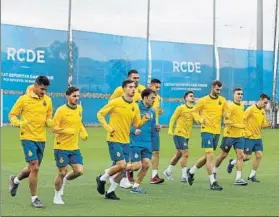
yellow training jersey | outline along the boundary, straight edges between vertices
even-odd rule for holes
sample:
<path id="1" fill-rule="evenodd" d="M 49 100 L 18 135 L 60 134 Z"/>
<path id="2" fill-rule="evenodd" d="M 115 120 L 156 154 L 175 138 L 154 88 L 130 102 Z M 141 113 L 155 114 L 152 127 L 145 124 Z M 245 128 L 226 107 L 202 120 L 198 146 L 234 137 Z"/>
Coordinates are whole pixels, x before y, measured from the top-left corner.
<path id="1" fill-rule="evenodd" d="M 134 102 L 127 102 L 124 97 L 120 97 L 110 101 L 107 105 L 106 105 L 97 113 L 97 117 L 99 121 L 106 130 L 107 132 L 107 141 L 120 143 L 125 144 L 130 144 L 130 128 L 132 124 L 137 128 L 141 127 L 147 120 L 144 116 L 142 120 L 138 105 Z M 105 117 L 108 113 L 110 116 L 109 124 L 106 122 Z"/>
<path id="2" fill-rule="evenodd" d="M 197 104 L 193 108 L 192 112 L 198 112 L 201 117 L 201 118 L 205 119 L 205 125 L 203 122 L 201 125 L 201 132 L 205 132 L 215 134 L 220 134 L 221 130 L 221 125 L 222 117 L 223 115 L 227 116 L 229 115 L 228 106 L 226 99 L 224 97 L 220 96 L 216 98 L 215 98 L 210 95 L 208 95 L 198 100 Z"/>
<path id="3" fill-rule="evenodd" d="M 271 126 L 270 125 L 267 120 L 265 110 L 263 109 L 258 108 L 256 104 L 255 104 L 251 106 L 245 111 L 243 119 L 244 119 L 245 129 L 244 136 L 245 138 L 254 139 L 260 139 L 261 137 L 261 129 L 267 127 Z"/>
<path id="4" fill-rule="evenodd" d="M 46 142 L 46 125 L 47 121 L 52 119 L 52 102 L 50 97 L 46 95 L 41 98 L 32 91 L 28 91 L 25 95 L 21 96 L 16 102 L 9 114 L 9 118 L 13 126 L 18 126 L 19 121 L 18 116 L 21 116 L 20 121 L 26 121 L 27 125 L 21 128 L 20 129 L 20 140 L 28 140 L 40 142 Z"/>
<path id="5" fill-rule="evenodd" d="M 86 131 L 82 122 L 82 108 L 79 104 L 75 109 L 70 107 L 66 104 L 58 108 L 55 114 L 53 119 L 54 123 L 52 130 L 55 134 L 54 145 L 54 149 L 67 150 L 75 150 L 79 149 L 78 143 L 79 139 L 79 134 L 85 132 L 87 132 Z"/>
<path id="6" fill-rule="evenodd" d="M 134 97 L 133 98 L 134 101 L 136 102 L 142 100 L 141 95 L 142 92 L 145 88 L 146 90 L 145 86 L 139 84 L 136 88 Z M 123 86 L 119 86 L 119 88 L 118 86 L 110 97 L 109 100 L 111 100 L 115 99 L 124 95 L 124 91 L 122 87 Z"/>
<path id="7" fill-rule="evenodd" d="M 198 122 L 192 112 L 193 107 L 189 107 L 189 106 L 185 104 L 177 107 L 175 111 L 170 120 L 169 127 L 169 134 L 172 135 L 172 134 L 183 137 L 187 139 L 190 137 L 192 131 L 192 127 L 193 123 L 194 120 Z M 174 134 L 173 132 L 174 124 L 175 125 Z"/>
<path id="8" fill-rule="evenodd" d="M 156 116 L 156 124 L 159 124 L 159 114 L 160 116 L 159 112 L 161 108 L 161 98 L 158 94 L 155 99 L 154 103 L 152 107 L 154 109 Z"/>
<path id="9" fill-rule="evenodd" d="M 228 137 L 237 138 L 243 137 L 244 128 L 245 126 L 243 121 L 244 113 L 244 105 L 233 102 L 229 104 L 229 110 L 230 116 L 228 120 L 232 123 L 228 126 L 226 126 L 226 121 L 225 119 L 224 137 Z"/>

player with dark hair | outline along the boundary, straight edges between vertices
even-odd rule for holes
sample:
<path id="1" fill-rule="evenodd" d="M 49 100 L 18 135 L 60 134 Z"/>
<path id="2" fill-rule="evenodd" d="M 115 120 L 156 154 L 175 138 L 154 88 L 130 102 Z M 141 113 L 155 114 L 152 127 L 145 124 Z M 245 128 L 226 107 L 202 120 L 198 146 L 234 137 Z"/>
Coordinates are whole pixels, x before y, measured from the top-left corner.
<path id="1" fill-rule="evenodd" d="M 142 97 L 142 101 L 138 101 L 138 103 L 142 117 L 144 113 L 148 113 L 150 117 L 149 121 L 140 128 L 131 127 L 131 161 L 132 163 L 127 166 L 127 171 L 136 171 L 140 169 L 138 173 L 137 177 L 131 190 L 132 193 L 142 194 L 147 193 L 143 189 L 139 188 L 139 187 L 149 168 L 151 163 L 152 151 L 151 142 L 153 137 L 156 130 L 156 119 L 155 111 L 151 108 L 156 98 L 156 94 L 152 89 L 147 88 L 141 93 Z"/>
<path id="2" fill-rule="evenodd" d="M 135 88 L 136 86 L 135 93 L 133 99 L 136 102 L 140 100 L 141 100 L 141 93 L 146 87 L 140 84 L 139 83 L 139 79 L 140 79 L 138 71 L 134 69 L 133 69 L 129 71 L 127 75 L 127 79 L 131 80 L 135 82 Z M 120 97 L 124 95 L 124 92 L 122 86 L 118 86 L 110 97 L 109 100 L 111 100 Z"/>
<path id="3" fill-rule="evenodd" d="M 152 176 L 150 182 L 152 184 L 159 184 L 164 182 L 164 179 L 160 178 L 158 174 L 159 161 L 160 141 L 159 133 L 161 129 L 161 127 L 159 123 L 159 115 L 161 115 L 163 114 L 163 110 L 161 107 L 161 96 L 160 98 L 159 93 L 161 86 L 161 81 L 158 79 L 152 79 L 150 83 L 150 88 L 154 91 L 156 92 L 156 97 L 155 101 L 153 105 L 153 109 L 155 110 L 156 116 L 156 129 L 154 137 L 152 139 L 152 161 L 151 159 L 152 165 Z"/>
<path id="4" fill-rule="evenodd" d="M 115 195 L 115 190 L 120 182 L 126 169 L 126 164 L 125 157 L 124 153 L 126 148 L 128 148 L 130 143 L 130 128 L 133 123 L 134 128 L 139 128 L 149 120 L 149 114 L 144 114 L 142 120 L 138 105 L 133 101 L 133 99 L 135 92 L 135 85 L 134 81 L 130 80 L 126 80 L 122 82 L 122 87 L 124 91 L 124 95 L 113 100 L 112 100 L 106 105 L 98 112 L 97 117 L 100 122 L 107 132 L 107 140 L 109 148 L 110 155 L 112 160 L 114 164 L 110 169 L 106 170 L 104 174 L 99 176 L 96 178 L 97 184 L 97 189 L 100 194 L 104 194 L 107 199 L 118 200 L 120 199 Z M 105 194 L 105 186 L 106 180 L 111 176 L 116 175 L 111 181 L 111 185 L 109 189 Z M 105 118 L 109 113 L 110 119 L 108 124 Z"/>
<path id="5" fill-rule="evenodd" d="M 54 154 L 56 165 L 58 169 L 58 173 L 55 180 L 55 195 L 53 201 L 54 204 L 65 204 L 61 197 L 64 193 L 64 188 L 67 182 L 73 180 L 77 178 L 83 174 L 83 159 L 78 145 L 79 135 L 84 142 L 88 137 L 86 130 L 82 122 L 82 106 L 78 104 L 80 93 L 78 88 L 72 86 L 67 89 L 66 93 L 67 103 L 57 109 L 53 119 L 54 123 L 51 131 L 55 133 L 54 146 Z M 68 170 L 66 166 L 71 165 L 73 171 L 67 174 Z"/>
<path id="6" fill-rule="evenodd" d="M 45 147 L 46 137 L 46 127 L 53 127 L 52 112 L 52 102 L 50 97 L 45 94 L 50 84 L 49 79 L 45 76 L 40 76 L 36 78 L 34 85 L 29 89 L 25 95 L 19 97 L 9 114 L 9 118 L 13 127 L 20 127 L 20 138 L 24 152 L 25 159 L 29 164 L 28 168 L 24 168 L 20 174 L 16 176 L 12 175 L 9 180 L 9 189 L 12 196 L 15 196 L 19 185 L 22 180 L 28 177 L 29 179 L 29 186 L 31 193 L 31 204 L 33 207 L 40 208 L 44 207 L 43 203 L 40 200 L 37 195 L 37 189 L 39 168 L 42 161 Z M 17 116 L 21 116 L 20 120 Z"/>
<path id="7" fill-rule="evenodd" d="M 243 121 L 244 113 L 244 106 L 241 102 L 243 97 L 243 92 L 242 88 L 234 88 L 233 93 L 233 98 L 234 98 L 233 102 L 229 104 L 230 119 L 229 117 L 230 124 L 228 127 L 226 124 L 226 120 L 224 121 L 225 127 L 221 146 L 222 152 L 217 156 L 215 164 L 213 168 L 213 172 L 216 180 L 217 169 L 221 164 L 224 159 L 226 158 L 232 147 L 234 147 L 236 153 L 237 159 L 237 167 L 236 178 L 234 184 L 237 185 L 247 185 L 248 183 L 242 179 L 241 170 L 242 172 L 244 153 L 244 141 L 243 134 L 245 126 Z"/>
<path id="8" fill-rule="evenodd" d="M 135 88 L 136 86 L 135 93 L 133 99 L 136 102 L 141 100 L 141 93 L 146 87 L 140 84 L 139 83 L 139 79 L 140 79 L 138 71 L 134 69 L 133 69 L 128 72 L 127 77 L 130 81 L 131 80 L 135 82 Z M 132 186 L 133 185 L 129 182 L 132 181 L 132 182 L 134 181 L 133 176 L 133 172 L 129 172 L 128 170 L 127 174 L 125 173 L 120 183 L 120 187 L 127 188 L 131 188 Z M 120 97 L 124 95 L 124 91 L 121 85 L 119 88 L 118 86 L 108 100 L 111 100 Z M 128 147 L 126 150 L 125 148 L 126 161 L 128 162 L 130 157 L 129 154 L 130 151 Z M 128 174 L 128 178 L 127 176 Z"/>
<path id="9" fill-rule="evenodd" d="M 228 120 L 229 116 L 229 112 L 227 102 L 225 98 L 220 95 L 222 87 L 222 81 L 216 80 L 211 83 L 211 91 L 209 95 L 199 99 L 197 103 L 192 110 L 192 112 L 196 112 L 200 114 L 201 117 L 200 122 L 202 123 L 201 126 L 202 147 L 205 151 L 205 155 L 199 159 L 195 166 L 187 170 L 188 179 L 188 183 L 192 186 L 194 178 L 194 173 L 200 168 L 205 165 L 207 166 L 207 170 L 210 182 L 210 186 L 211 190 L 219 190 L 219 191 L 223 189 L 216 181 L 213 174 L 213 167 L 214 151 L 216 150 L 221 130 L 222 117 Z"/>
<path id="10" fill-rule="evenodd" d="M 172 176 L 172 169 L 178 162 L 181 158 L 181 165 L 182 171 L 181 182 L 187 182 L 187 171 L 188 149 L 189 139 L 191 135 L 192 129 L 193 124 L 194 120 L 199 123 L 199 120 L 196 119 L 197 115 L 191 112 L 193 108 L 195 99 L 193 91 L 187 91 L 184 95 L 185 104 L 178 106 L 172 116 L 170 120 L 168 134 L 173 136 L 173 140 L 177 151 L 172 158 L 168 167 L 163 173 L 169 180 L 173 179 Z"/>
<path id="11" fill-rule="evenodd" d="M 244 136 L 245 140 L 244 150 L 245 156 L 244 160 L 249 160 L 253 151 L 256 157 L 252 166 L 252 169 L 248 178 L 248 181 L 255 182 L 260 182 L 256 177 L 256 172 L 260 164 L 262 157 L 263 148 L 263 144 L 261 136 L 262 132 L 262 128 L 266 128 L 271 126 L 271 122 L 268 122 L 266 116 L 265 109 L 270 100 L 269 96 L 265 94 L 261 94 L 259 101 L 255 104 L 249 107 L 245 112 L 243 117 L 245 126 Z M 231 172 L 235 164 L 235 160 L 230 160 L 228 167 L 228 172 Z"/>

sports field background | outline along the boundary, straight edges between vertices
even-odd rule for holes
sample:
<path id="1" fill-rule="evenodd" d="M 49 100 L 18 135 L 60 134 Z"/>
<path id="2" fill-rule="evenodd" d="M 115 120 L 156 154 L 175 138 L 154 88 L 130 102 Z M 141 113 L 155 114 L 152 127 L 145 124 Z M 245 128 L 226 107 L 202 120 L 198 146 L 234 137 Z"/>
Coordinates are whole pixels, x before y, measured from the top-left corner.
<path id="1" fill-rule="evenodd" d="M 131 194 L 128 190 L 118 188 L 116 194 L 122 199 L 118 201 L 109 201 L 97 193 L 96 188 L 95 177 L 111 164 L 105 139 L 105 131 L 100 128 L 88 128 L 89 140 L 85 142 L 80 141 L 80 147 L 83 155 L 85 171 L 83 176 L 66 185 L 64 196 L 65 205 L 53 205 L 52 201 L 54 194 L 54 179 L 56 175 L 56 170 L 52 147 L 53 143 L 53 135 L 49 133 L 45 154 L 39 176 L 39 196 L 46 206 L 46 209 L 35 209 L 30 206 L 30 195 L 27 180 L 23 181 L 20 186 L 16 197 L 12 198 L 8 190 L 8 175 L 18 173 L 25 165 L 22 149 L 18 137 L 18 129 L 3 127 L 2 131 L 1 146 L 1 165 L 2 169 L 1 176 L 1 215 L 42 216 L 85 216 L 100 215 L 109 216 L 113 215 L 124 216 L 138 216 L 164 215 L 172 216 L 185 215 L 189 216 L 198 215 L 216 216 L 233 215 L 245 216 L 266 215 L 279 215 L 279 137 L 278 130 L 265 130 L 263 134 L 264 146 L 264 157 L 256 177 L 263 182 L 257 184 L 251 183 L 247 187 L 239 186 L 233 186 L 235 175 L 235 169 L 232 174 L 227 174 L 226 167 L 229 158 L 221 165 L 218 176 L 218 181 L 224 188 L 223 192 L 210 191 L 205 167 L 196 173 L 194 185 L 180 183 L 181 169 L 179 164 L 174 170 L 175 180 L 166 182 L 160 185 L 149 185 L 151 170 L 141 186 L 148 191 L 146 195 Z M 161 147 L 160 170 L 161 176 L 175 150 L 171 137 L 167 135 L 167 130 L 163 129 L 161 136 Z M 203 154 L 200 146 L 200 138 L 199 129 L 194 129 L 189 147 L 190 152 L 189 159 L 189 167 Z M 251 166 L 251 162 L 246 162 L 244 170 L 244 178 L 247 179 Z"/>

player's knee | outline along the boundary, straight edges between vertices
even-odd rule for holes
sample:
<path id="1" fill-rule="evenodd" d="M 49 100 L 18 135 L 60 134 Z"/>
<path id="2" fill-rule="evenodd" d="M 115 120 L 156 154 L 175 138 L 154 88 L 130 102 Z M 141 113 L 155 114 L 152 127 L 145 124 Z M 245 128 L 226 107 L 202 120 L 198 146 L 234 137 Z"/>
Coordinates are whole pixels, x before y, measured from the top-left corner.
<path id="1" fill-rule="evenodd" d="M 39 169 L 39 166 L 38 161 L 31 161 L 29 164 L 29 166 L 30 172 L 37 173 L 38 173 Z"/>
<path id="2" fill-rule="evenodd" d="M 63 170 L 60 170 L 59 172 L 59 176 L 64 177 L 65 177 L 67 173 L 67 169 Z"/>
<path id="3" fill-rule="evenodd" d="M 84 175 L 83 174 L 83 169 L 79 169 L 81 170 L 75 171 L 75 175 L 78 176 Z"/>
<path id="4" fill-rule="evenodd" d="M 135 165 L 135 171 L 138 171 L 141 167 L 141 163 L 139 162 L 138 161 Z"/>
<path id="5" fill-rule="evenodd" d="M 245 156 L 243 152 L 239 152 L 241 153 L 237 153 L 237 158 L 240 160 L 244 160 Z"/>
<path id="6" fill-rule="evenodd" d="M 159 152 L 157 151 L 155 151 L 152 153 L 153 157 L 159 157 Z"/>
<path id="7" fill-rule="evenodd" d="M 211 161 L 209 160 L 213 161 L 214 157 L 214 152 L 213 151 L 211 152 L 206 152 L 206 161 Z"/>
<path id="8" fill-rule="evenodd" d="M 261 159 L 263 155 L 262 156 L 262 152 L 256 152 L 256 157 L 257 159 Z"/>
<path id="9" fill-rule="evenodd" d="M 124 170 L 126 169 L 127 165 L 127 163 L 126 162 L 122 162 L 118 164 L 119 169 Z"/>
<path id="10" fill-rule="evenodd" d="M 142 168 L 146 170 L 148 170 L 149 169 L 151 165 L 150 161 L 146 161 L 148 160 L 142 162 Z"/>

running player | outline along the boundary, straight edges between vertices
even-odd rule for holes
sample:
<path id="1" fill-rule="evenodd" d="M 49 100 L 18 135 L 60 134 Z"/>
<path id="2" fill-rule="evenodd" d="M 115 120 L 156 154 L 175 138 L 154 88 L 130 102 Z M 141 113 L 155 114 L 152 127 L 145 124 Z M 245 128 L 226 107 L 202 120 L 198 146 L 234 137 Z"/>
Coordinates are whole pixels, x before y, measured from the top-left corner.
<path id="1" fill-rule="evenodd" d="M 221 123 L 223 115 L 226 119 L 229 117 L 227 101 L 224 97 L 220 96 L 222 85 L 221 81 L 216 80 L 211 83 L 211 93 L 207 96 L 200 99 L 192 110 L 194 112 L 198 112 L 201 117 L 201 127 L 202 147 L 205 151 L 205 155 L 198 160 L 197 164 L 187 171 L 188 179 L 188 183 L 192 186 L 194 178 L 194 173 L 200 168 L 205 165 L 207 166 L 207 170 L 210 182 L 210 188 L 213 190 L 217 190 L 221 191 L 223 189 L 216 181 L 213 174 L 213 166 L 214 152 L 217 147 L 221 129 Z"/>
<path id="2" fill-rule="evenodd" d="M 87 140 L 88 136 L 87 132 L 82 123 L 82 106 L 77 104 L 80 96 L 79 89 L 73 86 L 68 88 L 66 92 L 67 102 L 66 104 L 58 108 L 55 114 L 53 119 L 55 123 L 51 131 L 55 133 L 54 146 L 54 155 L 58 169 L 58 173 L 55 180 L 55 195 L 53 201 L 54 204 L 65 204 L 61 197 L 64 193 L 64 188 L 67 182 L 73 180 L 77 178 L 83 174 L 83 161 L 82 156 L 80 150 L 78 146 L 79 135 L 83 141 Z M 73 171 L 67 174 L 68 170 L 66 166 L 71 165 Z"/>
<path id="3" fill-rule="evenodd" d="M 33 87 L 24 95 L 19 98 L 11 110 L 9 116 L 12 126 L 20 128 L 20 137 L 25 157 L 26 162 L 28 162 L 28 168 L 24 168 L 17 176 L 11 175 L 9 181 L 9 188 L 11 196 L 15 196 L 19 185 L 22 180 L 29 177 L 29 186 L 31 194 L 31 204 L 33 207 L 40 208 L 45 207 L 37 195 L 37 189 L 39 169 L 43 157 L 46 139 L 46 127 L 53 127 L 52 114 L 52 103 L 51 98 L 46 95 L 46 92 L 50 84 L 49 79 L 45 76 L 38 76 L 36 79 Z M 20 120 L 17 116 L 21 116 Z"/>
<path id="4" fill-rule="evenodd" d="M 124 149 L 129 146 L 130 142 L 130 128 L 132 123 L 136 129 L 140 127 L 150 119 L 149 115 L 145 114 L 141 120 L 140 110 L 138 106 L 133 100 L 135 92 L 135 85 L 134 81 L 130 80 L 126 80 L 122 83 L 122 87 L 124 91 L 124 95 L 113 100 L 112 100 L 106 105 L 98 112 L 97 117 L 100 122 L 107 132 L 107 140 L 110 154 L 111 158 L 115 165 L 113 166 L 102 175 L 101 175 L 96 178 L 97 184 L 97 189 L 100 194 L 104 194 L 107 199 L 118 200 L 120 199 L 115 195 L 115 190 L 120 182 L 122 178 L 126 168 L 126 163 L 124 153 Z M 107 178 L 116 174 L 117 174 L 111 182 L 111 185 L 109 189 L 105 194 L 105 185 Z M 110 119 L 109 123 L 107 123 L 105 118 L 109 113 Z"/>

